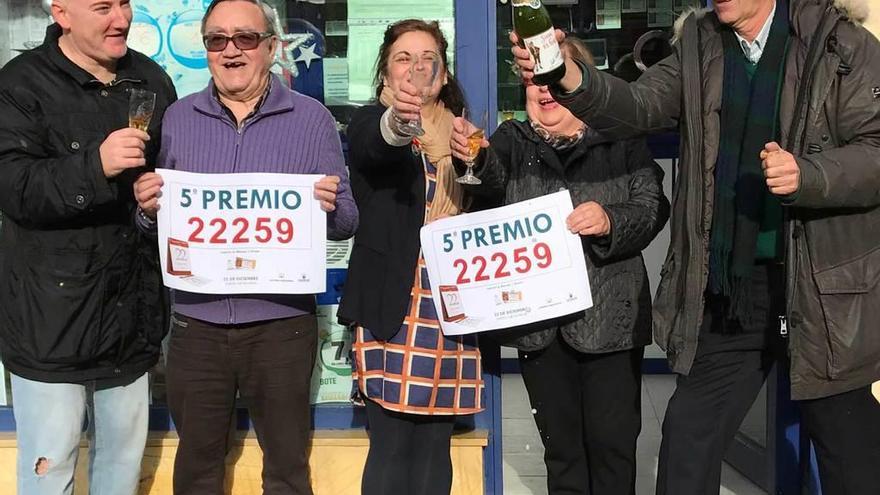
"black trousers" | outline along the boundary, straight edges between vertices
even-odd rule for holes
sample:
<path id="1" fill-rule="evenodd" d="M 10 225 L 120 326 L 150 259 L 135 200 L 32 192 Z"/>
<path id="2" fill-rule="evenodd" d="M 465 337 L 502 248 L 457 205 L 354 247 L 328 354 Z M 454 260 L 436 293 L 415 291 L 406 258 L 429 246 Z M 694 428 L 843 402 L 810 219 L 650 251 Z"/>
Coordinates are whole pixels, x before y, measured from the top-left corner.
<path id="1" fill-rule="evenodd" d="M 635 493 L 637 438 L 641 428 L 641 364 L 644 348 L 601 354 L 583 354 L 572 348 L 558 335 L 549 347 L 539 351 L 519 352 L 519 359 L 522 375 L 545 450 L 544 458 L 547 470 L 548 491 L 550 495 L 626 495 Z"/>
<path id="2" fill-rule="evenodd" d="M 813 441 L 818 460 L 823 495 L 866 495 L 880 492 L 880 402 L 871 394 L 870 386 L 845 393 L 820 399 L 799 402 L 802 415 L 802 424 Z"/>
<path id="3" fill-rule="evenodd" d="M 242 325 L 220 326 L 176 315 L 169 346 L 167 365 L 168 402 L 180 440 L 174 466 L 173 485 L 175 495 L 219 495 L 224 493 L 225 462 L 238 393 L 249 411 L 263 455 L 263 493 L 267 495 L 311 495 L 307 450 L 311 425 L 309 399 L 310 379 L 316 355 L 317 323 L 313 315 Z"/>
<path id="4" fill-rule="evenodd" d="M 450 453 L 450 444 L 455 420 L 454 416 L 431 416 L 399 413 L 385 409 L 367 398 L 366 405 L 370 443 L 368 455 L 362 479 L 362 495 L 450 495 L 452 484 L 452 465 Z"/>
<path id="5" fill-rule="evenodd" d="M 677 387 L 668 404 L 663 424 L 656 490 L 656 495 L 711 495 L 719 493 L 723 458 L 745 416 L 752 405 L 773 364 L 782 356 L 783 342 L 779 335 L 779 317 L 784 311 L 783 270 L 779 265 L 755 266 L 752 277 L 752 309 L 755 323 L 751 325 L 738 325 L 726 319 L 718 301 L 708 298 L 699 337 L 696 356 L 689 374 L 677 376 Z"/>

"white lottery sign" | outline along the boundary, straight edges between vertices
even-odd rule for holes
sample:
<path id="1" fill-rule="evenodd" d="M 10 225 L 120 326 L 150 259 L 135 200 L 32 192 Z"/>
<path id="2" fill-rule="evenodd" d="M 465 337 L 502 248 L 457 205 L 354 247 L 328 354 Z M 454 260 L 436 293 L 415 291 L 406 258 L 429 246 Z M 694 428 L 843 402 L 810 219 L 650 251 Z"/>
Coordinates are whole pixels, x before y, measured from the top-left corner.
<path id="1" fill-rule="evenodd" d="M 444 334 L 455 335 L 494 330 L 542 321 L 582 311 L 593 306 L 581 238 L 567 230 L 564 221 L 573 210 L 570 193 L 564 191 L 499 208 L 438 220 L 421 228 L 421 241 L 431 283 L 434 303 Z"/>
<path id="2" fill-rule="evenodd" d="M 307 294 L 324 292 L 326 283 L 326 216 L 313 194 L 314 184 L 323 176 L 317 175 L 266 174 L 201 174 L 159 169 L 164 182 L 158 216 L 158 239 L 165 286 L 189 292 L 216 294 Z"/>

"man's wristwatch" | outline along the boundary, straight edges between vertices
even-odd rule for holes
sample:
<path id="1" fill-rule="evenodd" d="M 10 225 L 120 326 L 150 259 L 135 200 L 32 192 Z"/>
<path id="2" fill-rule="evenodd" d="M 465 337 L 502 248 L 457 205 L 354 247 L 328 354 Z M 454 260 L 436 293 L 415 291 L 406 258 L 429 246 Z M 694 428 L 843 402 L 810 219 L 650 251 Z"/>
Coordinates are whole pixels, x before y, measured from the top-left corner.
<path id="1" fill-rule="evenodd" d="M 136 211 L 139 218 L 146 225 L 152 226 L 152 225 L 156 223 L 155 219 L 149 217 L 141 207 L 138 207 Z"/>

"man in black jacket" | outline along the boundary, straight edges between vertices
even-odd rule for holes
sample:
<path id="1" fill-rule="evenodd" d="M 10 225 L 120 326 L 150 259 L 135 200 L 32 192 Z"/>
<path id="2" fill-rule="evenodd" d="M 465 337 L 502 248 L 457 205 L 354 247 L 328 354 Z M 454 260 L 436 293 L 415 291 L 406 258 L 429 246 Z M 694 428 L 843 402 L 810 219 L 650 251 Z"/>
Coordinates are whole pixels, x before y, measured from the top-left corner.
<path id="1" fill-rule="evenodd" d="M 0 355 L 11 372 L 18 443 L 18 494 L 71 494 L 83 419 L 87 415 L 91 454 L 90 487 L 92 493 L 134 494 L 137 488 L 148 420 L 148 370 L 156 363 L 164 331 L 166 311 L 155 245 L 135 228 L 136 205 L 132 193 L 132 181 L 155 157 L 162 113 L 176 97 L 171 81 L 158 65 L 125 45 L 133 11 L 127 0 L 55 0 L 52 5 L 53 23 L 42 46 L 18 56 L 0 70 L 0 209 L 3 215 L 0 256 L 4 276 L 0 280 Z M 148 132 L 128 128 L 129 93 L 133 88 L 156 92 L 156 106 Z"/>
<path id="2" fill-rule="evenodd" d="M 717 494 L 722 457 L 775 360 L 774 345 L 788 340 L 792 396 L 799 401 L 804 426 L 816 446 L 823 491 L 827 495 L 877 493 L 880 476 L 880 405 L 871 393 L 871 384 L 880 379 L 880 168 L 880 43 L 858 23 L 868 12 L 865 0 L 728 0 L 713 2 L 713 9 L 688 14 L 682 21 L 672 55 L 649 69 L 638 81 L 629 84 L 593 69 L 567 63 L 567 75 L 553 90 L 555 99 L 600 132 L 620 138 L 673 127 L 681 130 L 681 158 L 671 221 L 671 243 L 654 304 L 654 335 L 679 379 L 665 416 L 657 485 L 657 494 Z M 532 70 L 527 51 L 513 48 L 522 68 Z"/>

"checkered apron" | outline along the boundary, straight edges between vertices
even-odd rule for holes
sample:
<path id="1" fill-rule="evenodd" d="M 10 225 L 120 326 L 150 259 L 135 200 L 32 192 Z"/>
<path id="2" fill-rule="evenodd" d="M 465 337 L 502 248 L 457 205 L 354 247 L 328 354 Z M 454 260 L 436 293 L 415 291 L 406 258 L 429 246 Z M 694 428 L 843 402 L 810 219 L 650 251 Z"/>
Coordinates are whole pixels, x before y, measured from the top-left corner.
<path id="1" fill-rule="evenodd" d="M 415 279 L 410 296 L 409 309 L 396 335 L 388 341 L 377 340 L 367 328 L 355 326 L 352 349 L 353 357 L 354 401 L 369 399 L 387 409 L 404 413 L 427 415 L 459 415 L 476 413 L 482 410 L 482 393 L 484 385 L 481 372 L 480 354 L 475 335 L 446 337 L 442 334 L 432 299 L 431 288 L 424 259 L 420 251 L 415 273 Z M 436 168 L 422 155 L 426 181 L 426 219 L 430 210 L 436 185 Z"/>

